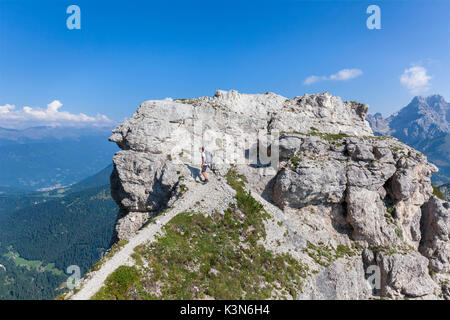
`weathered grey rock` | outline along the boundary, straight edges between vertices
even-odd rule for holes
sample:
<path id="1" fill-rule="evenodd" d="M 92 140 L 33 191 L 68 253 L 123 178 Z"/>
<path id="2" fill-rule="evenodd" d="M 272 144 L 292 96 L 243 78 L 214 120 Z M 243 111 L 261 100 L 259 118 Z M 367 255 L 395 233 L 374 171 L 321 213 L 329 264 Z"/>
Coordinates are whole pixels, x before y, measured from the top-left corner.
<path id="1" fill-rule="evenodd" d="M 422 219 L 421 223 L 422 235 L 422 241 L 419 249 L 422 254 L 429 258 L 430 262 L 430 267 L 436 272 L 441 272 L 450 273 L 450 206 L 448 202 L 441 200 L 434 196 L 422 207 Z"/>
<path id="2" fill-rule="evenodd" d="M 352 152 L 352 157 L 357 161 L 371 161 L 375 159 L 375 157 L 372 152 L 372 146 L 365 144 L 360 143 L 362 144 L 355 145 L 354 150 L 353 154 Z"/>
<path id="3" fill-rule="evenodd" d="M 298 135 L 300 143 L 294 140 L 292 135 L 288 137 L 281 136 L 281 143 L 284 147 L 285 156 L 295 154 L 278 173 L 274 181 L 273 192 L 273 200 L 281 207 L 299 208 L 311 205 L 340 206 L 347 212 L 347 221 L 353 230 L 353 240 L 363 241 L 363 245 L 376 246 L 388 243 L 400 243 L 404 241 L 417 249 L 421 237 L 420 230 L 421 207 L 432 194 L 430 178 L 437 168 L 427 162 L 425 157 L 414 150 L 392 138 L 335 136 L 319 135 Z"/>
<path id="4" fill-rule="evenodd" d="M 145 225 L 145 224 L 154 214 L 147 212 L 132 212 L 130 213 L 124 210 L 120 210 L 117 217 L 112 239 L 111 243 L 113 244 L 123 239 L 127 239 L 136 233 L 140 229 Z"/>
<path id="5" fill-rule="evenodd" d="M 392 195 L 395 200 L 404 200 L 410 197 L 415 191 L 418 186 L 412 181 L 412 177 L 407 172 L 403 171 L 404 172 L 398 171 L 392 178 L 391 185 Z"/>
<path id="6" fill-rule="evenodd" d="M 400 229 L 403 236 L 410 244 L 417 248 L 421 237 L 420 232 L 420 223 L 421 211 L 420 207 L 429 199 L 433 191 L 430 180 L 431 174 L 437 171 L 435 166 L 431 165 L 424 161 L 422 157 L 401 158 L 397 163 L 397 167 L 400 167 L 389 182 L 387 188 L 391 198 L 395 200 L 395 213 L 397 224 Z"/>
<path id="7" fill-rule="evenodd" d="M 439 289 L 437 285 L 432 279 L 429 274 L 428 265 L 428 260 L 415 250 L 404 254 L 396 253 L 391 254 L 381 252 L 376 255 L 376 262 L 381 269 L 381 289 L 382 295 L 392 297 L 421 297 L 432 294 Z"/>
<path id="8" fill-rule="evenodd" d="M 450 300 L 450 283 L 447 279 L 442 285 L 442 293 L 445 300 Z"/>
<path id="9" fill-rule="evenodd" d="M 347 220 L 353 228 L 353 239 L 359 241 L 364 241 L 370 246 L 378 246 L 389 245 L 398 242 L 398 239 L 395 233 L 395 226 L 388 223 L 385 217 L 386 209 L 378 193 L 374 191 L 353 187 L 348 187 L 346 198 L 347 208 Z"/>
<path id="10" fill-rule="evenodd" d="M 292 208 L 299 208 L 304 206 L 330 203 L 339 203 L 343 201 L 343 194 L 345 190 L 345 172 L 339 164 L 335 163 L 323 167 L 312 165 L 305 163 L 298 166 L 296 171 L 287 168 L 283 169 L 278 173 L 275 187 L 273 193 L 273 198 L 278 205 L 283 208 L 287 205 Z"/>
<path id="11" fill-rule="evenodd" d="M 288 160 L 295 156 L 295 153 L 299 150 L 301 143 L 302 145 L 303 139 L 298 135 L 282 135 L 280 138 L 279 146 L 280 150 L 279 149 L 280 160 Z"/>
<path id="12" fill-rule="evenodd" d="M 176 173 L 177 169 L 172 166 L 168 161 L 167 163 L 160 157 L 156 157 L 146 153 L 127 150 L 118 152 L 113 159 L 115 165 L 111 180 L 112 189 L 112 197 L 118 204 L 121 209 L 131 212 L 145 212 L 159 210 L 168 202 L 173 188 L 178 181 L 178 177 Z"/>
<path id="13" fill-rule="evenodd" d="M 311 293 L 305 290 L 305 296 L 301 298 L 309 299 L 344 300 L 366 299 L 371 296 L 372 290 L 364 277 L 365 273 L 364 267 L 360 257 L 355 257 L 350 259 L 339 259 L 335 261 L 327 268 L 321 271 L 317 276 L 313 285 L 313 289 Z"/>

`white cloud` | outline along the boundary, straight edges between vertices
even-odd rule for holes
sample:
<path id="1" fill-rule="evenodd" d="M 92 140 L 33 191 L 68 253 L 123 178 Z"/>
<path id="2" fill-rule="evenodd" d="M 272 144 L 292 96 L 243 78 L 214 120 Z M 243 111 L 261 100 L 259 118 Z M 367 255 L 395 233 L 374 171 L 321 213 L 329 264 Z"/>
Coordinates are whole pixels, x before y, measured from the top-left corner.
<path id="1" fill-rule="evenodd" d="M 312 75 L 305 79 L 303 83 L 304 85 L 308 85 L 318 82 L 322 80 L 326 80 L 326 77 L 321 77 Z"/>
<path id="2" fill-rule="evenodd" d="M 3 106 L 0 106 L 0 114 L 4 114 L 9 113 L 9 112 L 14 110 L 16 106 L 7 104 Z"/>
<path id="3" fill-rule="evenodd" d="M 362 75 L 362 70 L 358 69 L 344 69 L 342 70 L 341 70 L 337 73 L 330 76 L 330 80 L 340 81 L 344 81 L 352 79 Z"/>
<path id="4" fill-rule="evenodd" d="M 21 109 L 17 109 L 14 105 L 7 104 L 3 106 L 0 106 L 0 126 L 10 128 L 23 128 L 33 126 L 47 125 L 60 126 L 89 126 L 103 126 L 112 125 L 114 122 L 104 115 L 98 114 L 95 116 L 89 116 L 83 113 L 75 114 L 65 111 L 60 111 L 63 105 L 59 100 L 55 100 L 48 104 L 46 109 L 25 106 Z"/>
<path id="5" fill-rule="evenodd" d="M 356 78 L 363 74 L 362 70 L 358 69 L 342 69 L 336 73 L 328 76 L 316 76 L 314 75 L 310 76 L 304 80 L 303 84 L 305 85 L 309 85 L 320 81 L 345 81 Z"/>
<path id="6" fill-rule="evenodd" d="M 404 70 L 403 74 L 401 75 L 400 80 L 401 84 L 409 90 L 413 94 L 417 94 L 428 90 L 430 86 L 430 80 L 433 78 L 427 74 L 426 68 L 419 66 L 414 66 Z"/>

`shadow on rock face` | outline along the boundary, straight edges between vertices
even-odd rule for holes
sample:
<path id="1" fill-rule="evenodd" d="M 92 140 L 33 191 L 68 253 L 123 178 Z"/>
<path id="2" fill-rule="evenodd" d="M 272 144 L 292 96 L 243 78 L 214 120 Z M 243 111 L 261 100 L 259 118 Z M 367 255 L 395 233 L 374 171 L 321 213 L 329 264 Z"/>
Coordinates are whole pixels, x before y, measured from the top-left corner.
<path id="1" fill-rule="evenodd" d="M 200 179 L 201 179 L 201 175 L 200 170 L 199 168 L 193 167 L 188 164 L 185 163 L 185 166 L 189 169 L 191 176 L 194 180 L 198 177 Z"/>

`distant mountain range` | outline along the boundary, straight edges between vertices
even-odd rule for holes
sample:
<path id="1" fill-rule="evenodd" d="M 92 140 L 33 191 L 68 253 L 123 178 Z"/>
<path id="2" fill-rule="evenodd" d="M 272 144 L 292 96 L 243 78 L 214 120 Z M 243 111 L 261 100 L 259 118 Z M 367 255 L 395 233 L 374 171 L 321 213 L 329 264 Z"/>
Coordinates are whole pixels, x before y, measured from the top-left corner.
<path id="1" fill-rule="evenodd" d="M 433 182 L 437 185 L 450 182 L 450 104 L 440 95 L 433 95 L 426 97 L 418 96 L 413 98 L 411 102 L 405 107 L 387 118 L 383 118 L 381 114 L 368 115 L 366 118 L 375 133 L 381 135 L 390 135 L 415 148 L 427 155 L 428 159 L 439 168 L 439 172 L 433 176 Z"/>
<path id="2" fill-rule="evenodd" d="M 70 185 L 94 174 L 109 164 L 113 155 L 118 149 L 115 144 L 109 142 L 108 138 L 111 134 L 111 128 L 101 128 L 93 127 L 85 128 L 63 127 L 35 127 L 22 130 L 0 128 L 0 167 L 2 171 L 0 178 L 0 192 L 27 191 L 51 189 Z"/>
<path id="3" fill-rule="evenodd" d="M 62 140 L 69 139 L 73 140 L 88 136 L 101 136 L 110 135 L 112 127 L 75 127 L 53 126 L 38 126 L 20 130 L 18 129 L 12 129 L 0 127 L 0 145 L 7 145 L 13 143 L 49 142 L 61 141 Z"/>

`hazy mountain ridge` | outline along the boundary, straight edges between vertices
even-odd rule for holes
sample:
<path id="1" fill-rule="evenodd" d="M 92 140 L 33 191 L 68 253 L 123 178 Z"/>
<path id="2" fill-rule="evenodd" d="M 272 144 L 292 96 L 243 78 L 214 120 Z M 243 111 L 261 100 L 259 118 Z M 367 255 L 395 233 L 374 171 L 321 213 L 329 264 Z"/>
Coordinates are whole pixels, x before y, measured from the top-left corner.
<path id="1" fill-rule="evenodd" d="M 369 115 L 366 118 L 375 133 L 383 135 L 390 135 L 395 137 L 407 144 L 412 146 L 427 155 L 430 161 L 437 165 L 440 171 L 432 177 L 435 184 L 450 183 L 450 126 L 449 122 L 450 118 L 450 105 L 441 95 L 432 95 L 427 97 L 418 96 L 413 98 L 410 103 L 399 111 L 384 119 L 381 114 Z"/>
<path id="2" fill-rule="evenodd" d="M 31 127 L 24 129 L 16 129 L 0 127 L 0 145 L 4 144 L 19 143 L 44 142 L 58 141 L 64 139 L 79 139 L 80 137 L 108 135 L 114 127 L 97 127 L 93 126 L 81 127 L 53 126 L 38 126 L 36 127 Z"/>
<path id="3" fill-rule="evenodd" d="M 14 188 L 32 191 L 47 188 L 56 188 L 70 185 L 96 173 L 101 170 L 111 162 L 111 157 L 118 148 L 107 141 L 111 131 L 109 128 L 99 128 L 93 127 L 83 128 L 61 127 L 34 127 L 23 130 L 17 130 L 0 128 L 0 146 L 2 150 L 0 154 L 0 166 L 2 170 L 0 177 L 0 187 L 9 188 L 12 192 Z"/>

